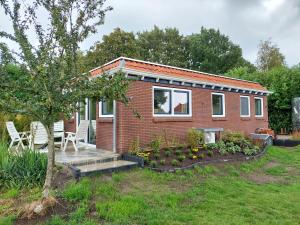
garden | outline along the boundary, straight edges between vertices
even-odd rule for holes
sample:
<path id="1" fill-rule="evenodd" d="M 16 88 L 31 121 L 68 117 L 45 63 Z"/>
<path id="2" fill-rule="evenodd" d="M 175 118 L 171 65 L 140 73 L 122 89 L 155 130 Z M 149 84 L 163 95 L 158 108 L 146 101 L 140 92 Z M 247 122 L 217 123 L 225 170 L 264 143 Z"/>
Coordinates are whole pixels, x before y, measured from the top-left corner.
<path id="1" fill-rule="evenodd" d="M 168 141 L 165 134 L 155 136 L 147 148 L 141 148 L 139 145 L 139 141 L 134 141 L 130 149 L 131 154 L 144 158 L 145 165 L 156 170 L 165 171 L 171 171 L 180 168 L 188 168 L 197 164 L 207 162 L 229 161 L 243 159 L 250 156 L 254 156 L 260 153 L 263 149 L 263 143 L 259 141 L 254 142 L 240 132 L 225 131 L 222 135 L 222 139 L 215 143 L 205 144 L 204 141 L 204 133 L 192 128 L 188 130 L 185 143 L 179 143 L 179 141 Z"/>
<path id="2" fill-rule="evenodd" d="M 77 182 L 72 179 L 65 180 L 54 190 L 54 194 L 59 204 L 48 211 L 46 215 L 29 219 L 23 218 L 20 211 L 24 206 L 41 197 L 41 186 L 37 183 L 29 187 L 25 185 L 21 187 L 16 186 L 4 187 L 0 188 L 0 225 L 24 224 L 29 225 L 75 225 L 79 224 L 86 225 L 102 224 L 106 225 L 133 224 L 164 224 L 168 225 L 175 224 L 204 224 L 208 225 L 221 224 L 235 224 L 239 225 L 250 224 L 299 224 L 300 218 L 299 210 L 300 206 L 300 147 L 283 148 L 271 146 L 267 148 L 266 154 L 260 158 L 245 162 L 224 163 L 202 166 L 196 166 L 192 169 L 186 170 L 179 170 L 174 173 L 158 173 L 149 169 L 139 169 L 107 175 L 100 175 L 84 178 Z"/>

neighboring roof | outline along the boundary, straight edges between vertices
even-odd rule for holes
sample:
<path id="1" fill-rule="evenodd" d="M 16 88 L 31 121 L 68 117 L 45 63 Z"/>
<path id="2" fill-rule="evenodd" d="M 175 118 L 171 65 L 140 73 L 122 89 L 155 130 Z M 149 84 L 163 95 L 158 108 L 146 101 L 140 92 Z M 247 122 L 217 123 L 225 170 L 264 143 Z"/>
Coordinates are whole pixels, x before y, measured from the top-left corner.
<path id="1" fill-rule="evenodd" d="M 256 91 L 260 91 L 266 93 L 270 93 L 263 86 L 256 82 L 232 78 L 220 75 L 218 75 L 202 72 L 181 68 L 144 61 L 124 57 L 120 57 L 112 61 L 94 69 L 90 71 L 92 77 L 100 75 L 106 72 L 122 69 L 125 73 L 142 75 L 143 74 L 148 76 L 153 75 L 165 79 L 176 80 L 199 83 L 203 84 L 221 86 L 233 88 L 238 88 Z"/>

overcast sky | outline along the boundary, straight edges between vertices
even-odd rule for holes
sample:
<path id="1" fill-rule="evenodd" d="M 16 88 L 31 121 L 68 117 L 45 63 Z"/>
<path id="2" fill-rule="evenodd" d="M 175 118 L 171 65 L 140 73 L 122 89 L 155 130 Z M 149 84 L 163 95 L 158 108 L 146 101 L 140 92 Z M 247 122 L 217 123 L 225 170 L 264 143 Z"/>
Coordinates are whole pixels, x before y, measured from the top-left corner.
<path id="1" fill-rule="evenodd" d="M 272 41 L 277 44 L 286 58 L 287 63 L 291 66 L 300 62 L 300 0 L 107 0 L 106 5 L 112 5 L 114 10 L 107 13 L 105 24 L 99 27 L 99 33 L 91 37 L 81 45 L 83 49 L 87 49 L 96 41 L 100 41 L 103 34 L 109 34 L 114 28 L 119 27 L 127 31 L 132 31 L 136 32 L 151 29 L 155 24 L 161 28 L 168 27 L 177 27 L 182 34 L 186 35 L 199 32 L 201 27 L 220 29 L 221 32 L 229 36 L 232 41 L 238 44 L 242 47 L 244 57 L 254 63 L 256 58 L 257 50 L 257 46 L 260 40 L 266 40 L 272 37 Z M 7 24 L 2 11 L 0 11 L 0 29 L 6 28 Z"/>

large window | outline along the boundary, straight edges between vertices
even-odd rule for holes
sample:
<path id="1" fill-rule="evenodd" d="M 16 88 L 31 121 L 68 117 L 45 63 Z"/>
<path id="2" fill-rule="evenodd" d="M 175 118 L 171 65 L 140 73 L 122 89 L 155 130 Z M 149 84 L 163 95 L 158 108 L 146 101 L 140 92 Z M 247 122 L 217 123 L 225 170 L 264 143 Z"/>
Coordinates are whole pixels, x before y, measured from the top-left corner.
<path id="1" fill-rule="evenodd" d="M 191 92 L 190 90 L 178 89 L 170 88 L 154 87 L 153 90 L 153 110 L 154 116 L 191 116 Z"/>
<path id="2" fill-rule="evenodd" d="M 240 96 L 240 116 L 243 117 L 250 117 L 250 100 L 249 96 Z"/>
<path id="3" fill-rule="evenodd" d="M 212 116 L 215 117 L 225 117 L 225 97 L 223 93 L 212 93 Z"/>
<path id="4" fill-rule="evenodd" d="M 111 100 L 105 100 L 100 102 L 99 103 L 99 117 L 112 117 L 113 115 L 113 101 Z"/>
<path id="5" fill-rule="evenodd" d="M 258 117 L 263 117 L 263 99 L 258 97 L 255 97 L 255 116 Z"/>

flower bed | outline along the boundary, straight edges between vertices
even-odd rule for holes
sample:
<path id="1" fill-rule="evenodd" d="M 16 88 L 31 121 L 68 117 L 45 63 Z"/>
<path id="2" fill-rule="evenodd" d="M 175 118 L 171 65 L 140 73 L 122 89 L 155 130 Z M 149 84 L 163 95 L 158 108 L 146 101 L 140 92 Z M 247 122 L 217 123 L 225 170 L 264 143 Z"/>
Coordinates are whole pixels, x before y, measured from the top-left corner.
<path id="1" fill-rule="evenodd" d="M 136 155 L 143 158 L 146 166 L 159 171 L 171 171 L 182 168 L 188 168 L 198 164 L 205 164 L 211 162 L 217 162 L 238 160 L 242 160 L 252 158 L 258 155 L 262 152 L 263 143 L 253 143 L 241 134 L 236 132 L 228 132 L 223 135 L 223 140 L 213 144 L 202 144 L 201 134 L 197 135 L 195 131 L 191 131 L 192 134 L 188 135 L 188 144 L 183 145 L 183 144 L 171 147 L 167 147 L 159 148 L 158 141 L 151 141 L 150 148 L 137 152 Z"/>

